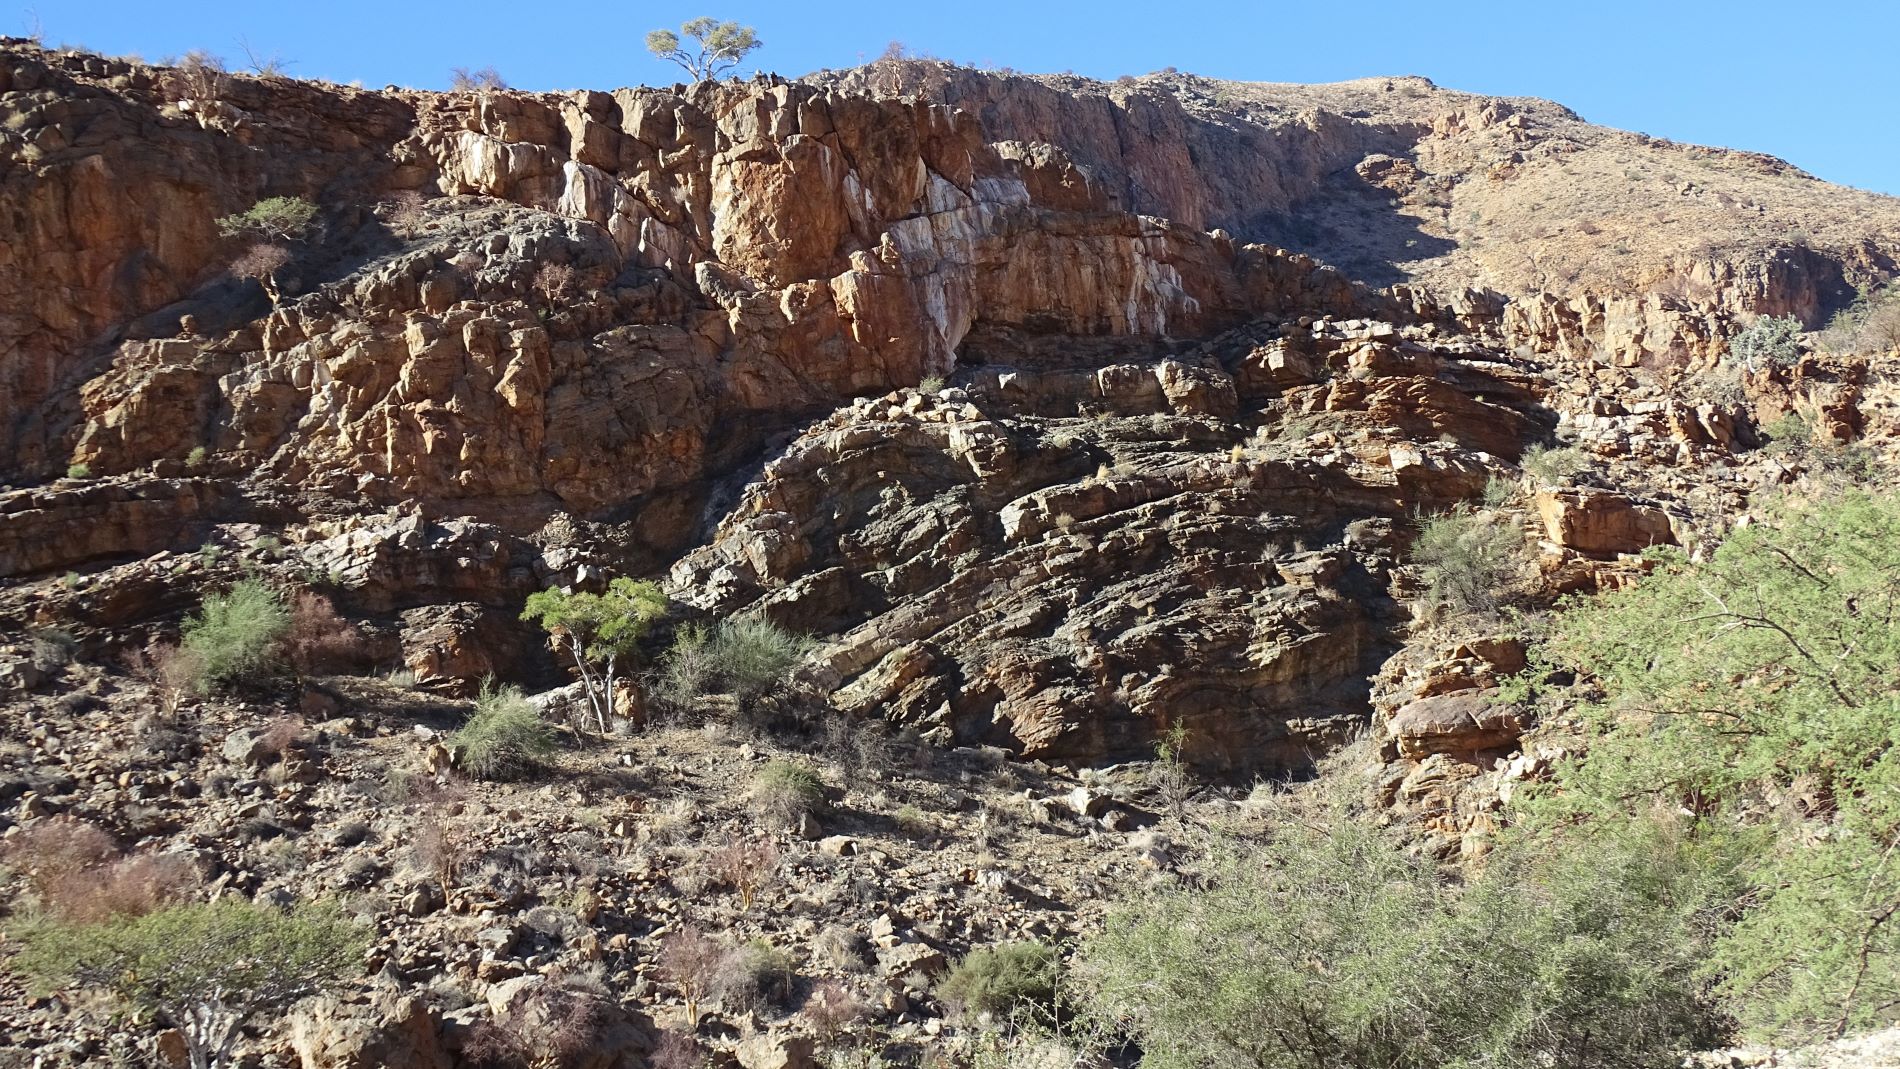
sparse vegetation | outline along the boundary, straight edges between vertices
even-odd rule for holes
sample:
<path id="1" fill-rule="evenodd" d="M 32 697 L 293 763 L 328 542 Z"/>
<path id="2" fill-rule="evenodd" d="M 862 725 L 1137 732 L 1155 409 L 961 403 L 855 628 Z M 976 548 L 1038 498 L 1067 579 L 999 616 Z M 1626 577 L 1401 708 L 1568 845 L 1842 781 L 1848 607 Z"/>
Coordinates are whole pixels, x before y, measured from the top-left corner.
<path id="1" fill-rule="evenodd" d="M 1590 469 L 1591 459 L 1585 451 L 1575 446 L 1549 447 L 1541 445 L 1533 445 L 1525 450 L 1520 463 L 1522 469 L 1544 484 L 1561 484 Z"/>
<path id="2" fill-rule="evenodd" d="M 754 778 L 750 799 L 753 808 L 760 816 L 783 826 L 796 826 L 804 819 L 824 811 L 828 803 L 823 781 L 816 772 L 804 765 L 784 760 L 773 760 L 763 766 Z"/>
<path id="3" fill-rule="evenodd" d="M 185 463 L 188 469 L 196 469 L 202 467 L 207 458 L 207 449 L 203 446 L 197 446 L 190 450 L 186 458 Z"/>
<path id="4" fill-rule="evenodd" d="M 302 590 L 292 596 L 289 608 L 289 620 L 282 641 L 283 654 L 289 665 L 302 675 L 320 675 L 341 672 L 362 666 L 368 659 L 365 638 L 356 626 L 337 613 L 330 599 L 314 591 Z"/>
<path id="5" fill-rule="evenodd" d="M 790 671 L 811 647 L 811 640 L 783 629 L 761 617 L 738 617 L 724 620 L 711 628 L 696 625 L 683 628 L 660 666 L 655 691 L 670 704 L 685 710 L 710 693 L 729 693 L 743 702 L 751 702 L 784 684 Z"/>
<path id="6" fill-rule="evenodd" d="M 10 932 L 23 948 L 11 965 L 44 991 L 71 985 L 106 990 L 134 1009 L 161 1013 L 181 1030 L 191 1069 L 217 1069 L 230 1064 L 243 1024 L 262 1014 L 284 1010 L 294 1002 L 347 978 L 359 965 L 366 933 L 331 909 L 308 904 L 286 912 L 228 897 L 214 903 L 178 905 L 140 916 L 121 917 L 95 924 L 37 923 Z"/>
<path id="7" fill-rule="evenodd" d="M 1750 371 L 1792 365 L 1800 358 L 1801 322 L 1793 316 L 1781 317 L 1763 316 L 1746 329 L 1729 340 L 1730 355 Z"/>
<path id="8" fill-rule="evenodd" d="M 89 465 L 77 462 L 70 465 L 66 471 L 66 478 L 74 480 L 84 480 L 91 477 L 91 470 Z"/>
<path id="9" fill-rule="evenodd" d="M 536 773 L 556 747 L 554 732 L 516 686 L 508 685 L 497 687 L 491 682 L 484 682 L 469 720 L 449 740 L 455 754 L 457 766 L 482 779 L 521 779 Z"/>
<path id="10" fill-rule="evenodd" d="M 1863 289 L 1852 304 L 1834 315 L 1822 335 L 1822 343 L 1832 352 L 1840 354 L 1861 353 L 1884 353 L 1900 347 L 1900 285 L 1891 284 L 1882 289 Z"/>
<path id="11" fill-rule="evenodd" d="M 1046 1020 L 1053 1016 L 1059 958 L 1053 948 L 1039 943 L 1021 942 L 976 948 L 956 963 L 936 986 L 937 996 L 964 1014 L 1003 1017 L 1024 1015 L 1033 1020 Z"/>
<path id="12" fill-rule="evenodd" d="M 195 49 L 188 52 L 160 76 L 160 87 L 167 99 L 176 102 L 191 102 L 197 106 L 222 100 L 228 90 L 230 78 L 222 58 L 205 50 Z"/>
<path id="13" fill-rule="evenodd" d="M 1493 612 L 1508 597 L 1524 566 L 1525 552 L 1522 532 L 1506 518 L 1480 513 L 1460 505 L 1445 513 L 1421 520 L 1411 555 L 1425 583 L 1424 601 L 1428 610 L 1458 616 Z"/>
<path id="14" fill-rule="evenodd" d="M 687 71 L 695 84 L 712 80 L 738 65 L 744 57 L 762 45 L 754 29 L 732 21 L 722 22 L 709 17 L 699 17 L 682 24 L 678 31 L 656 29 L 648 33 L 645 40 L 647 49 L 655 56 L 677 64 Z"/>
<path id="15" fill-rule="evenodd" d="M 604 593 L 570 592 L 553 588 L 529 596 L 520 618 L 536 622 L 559 642 L 564 643 L 575 664 L 600 732 L 605 734 L 614 711 L 616 675 L 621 662 L 632 659 L 641 638 L 666 611 L 668 601 L 655 583 L 624 578 L 613 579 Z"/>
<path id="16" fill-rule="evenodd" d="M 718 942 L 697 927 L 686 926 L 674 930 L 661 941 L 657 961 L 661 974 L 679 990 L 685 1003 L 687 1028 L 697 1030 L 704 1000 L 712 996 L 726 952 Z"/>
<path id="17" fill-rule="evenodd" d="M 196 676 L 189 689 L 195 693 L 257 680 L 276 670 L 280 663 L 279 644 L 290 627 L 290 615 L 279 595 L 259 579 L 242 579 L 225 593 L 205 596 L 200 611 L 185 621 L 180 644 L 195 666 Z"/>
<path id="18" fill-rule="evenodd" d="M 794 971 L 792 959 L 785 951 L 762 940 L 755 940 L 727 950 L 720 958 L 712 992 L 729 1012 L 742 1013 L 785 1004 L 791 996 Z"/>
<path id="19" fill-rule="evenodd" d="M 709 858 L 712 871 L 721 881 L 738 892 L 742 909 L 750 910 L 760 890 L 770 882 L 776 874 L 780 853 L 777 845 L 768 839 L 737 839 L 715 852 Z"/>
<path id="20" fill-rule="evenodd" d="M 1194 785 L 1193 775 L 1185 756 L 1189 733 L 1185 724 L 1178 721 L 1162 733 L 1155 746 L 1155 759 L 1150 768 L 1150 775 L 1170 815 L 1178 825 L 1186 821 L 1186 804 Z"/>
<path id="21" fill-rule="evenodd" d="M 945 388 L 945 381 L 942 376 L 930 375 L 923 378 L 919 383 L 918 388 L 919 392 L 925 395 L 935 395 Z"/>
<path id="22" fill-rule="evenodd" d="M 502 90 L 509 88 L 508 84 L 495 67 L 488 66 L 477 69 L 462 67 L 452 68 L 449 91 L 455 93 L 471 93 Z"/>
<path id="23" fill-rule="evenodd" d="M 484 1019 L 473 1031 L 463 1051 L 464 1062 L 479 1069 L 512 1069 L 519 1066 L 554 1067 L 578 1064 L 602 1041 L 614 1000 L 606 987 L 593 977 L 568 971 L 519 992 L 500 1015 Z"/>

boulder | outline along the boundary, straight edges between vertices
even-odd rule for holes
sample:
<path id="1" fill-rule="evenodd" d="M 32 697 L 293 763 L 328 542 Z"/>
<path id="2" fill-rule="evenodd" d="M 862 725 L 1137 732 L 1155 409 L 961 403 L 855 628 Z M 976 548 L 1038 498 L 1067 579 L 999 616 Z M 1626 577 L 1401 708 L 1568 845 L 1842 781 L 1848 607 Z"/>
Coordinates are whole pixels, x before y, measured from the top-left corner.
<path id="1" fill-rule="evenodd" d="M 419 996 L 399 993 L 394 987 L 378 986 L 367 1003 L 351 1003 L 326 995 L 302 1003 L 290 1016 L 289 1041 L 303 1069 L 451 1069 L 451 1060 L 442 1046 L 438 1021 L 428 1006 Z"/>
<path id="2" fill-rule="evenodd" d="M 1391 717 L 1387 729 L 1397 742 L 1401 756 L 1416 759 L 1435 753 L 1461 754 L 1514 746 L 1527 726 L 1525 715 L 1515 707 L 1498 701 L 1494 692 L 1463 691 L 1455 693 L 1421 698 L 1401 706 Z"/>
<path id="3" fill-rule="evenodd" d="M 811 1069 L 816 1064 L 813 1057 L 814 1043 L 808 1036 L 783 1033 L 766 1033 L 753 1036 L 740 1042 L 735 1051 L 738 1062 L 745 1069 Z"/>
<path id="4" fill-rule="evenodd" d="M 1654 545 L 1673 545 L 1678 543 L 1668 514 L 1656 507 L 1637 504 L 1620 494 L 1590 489 L 1543 489 L 1536 494 L 1536 508 L 1550 542 L 1589 556 L 1606 558 L 1625 553 L 1636 553 Z"/>

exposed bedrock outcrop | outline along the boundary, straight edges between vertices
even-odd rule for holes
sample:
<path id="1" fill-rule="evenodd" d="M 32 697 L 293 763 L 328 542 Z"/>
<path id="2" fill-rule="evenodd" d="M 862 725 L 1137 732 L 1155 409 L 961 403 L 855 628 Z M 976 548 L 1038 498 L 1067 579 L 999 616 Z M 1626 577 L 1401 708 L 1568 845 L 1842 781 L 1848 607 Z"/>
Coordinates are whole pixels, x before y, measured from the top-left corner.
<path id="1" fill-rule="evenodd" d="M 1040 758 L 1090 760 L 1148 752 L 1158 731 L 1186 724 L 1195 760 L 1211 767 L 1301 769 L 1367 723 L 1366 679 L 1389 651 L 1401 613 L 1386 591 L 1409 512 L 1469 497 L 1537 430 L 1540 413 L 1526 379 L 1504 368 L 1481 369 L 1385 326 L 1316 324 L 1259 345 L 1218 343 L 1177 359 L 1076 370 L 982 372 L 943 394 L 862 400 L 809 430 L 753 479 L 710 543 L 673 567 L 669 592 L 713 614 L 757 609 L 796 629 L 833 636 L 810 672 L 841 711 L 909 722 L 947 741 L 999 743 Z"/>

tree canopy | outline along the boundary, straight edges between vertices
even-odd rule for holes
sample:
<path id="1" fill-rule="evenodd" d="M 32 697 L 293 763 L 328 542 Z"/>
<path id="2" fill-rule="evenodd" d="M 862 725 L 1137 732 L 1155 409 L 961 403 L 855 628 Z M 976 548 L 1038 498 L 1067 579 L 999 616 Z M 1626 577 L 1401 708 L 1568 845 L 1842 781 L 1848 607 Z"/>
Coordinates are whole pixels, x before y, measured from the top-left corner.
<path id="1" fill-rule="evenodd" d="M 731 21 L 721 22 L 710 17 L 699 17 L 684 23 L 678 30 L 656 29 L 648 33 L 645 44 L 654 55 L 678 64 L 688 72 L 696 83 L 713 79 L 736 66 L 748 54 L 762 45 L 754 28 Z"/>

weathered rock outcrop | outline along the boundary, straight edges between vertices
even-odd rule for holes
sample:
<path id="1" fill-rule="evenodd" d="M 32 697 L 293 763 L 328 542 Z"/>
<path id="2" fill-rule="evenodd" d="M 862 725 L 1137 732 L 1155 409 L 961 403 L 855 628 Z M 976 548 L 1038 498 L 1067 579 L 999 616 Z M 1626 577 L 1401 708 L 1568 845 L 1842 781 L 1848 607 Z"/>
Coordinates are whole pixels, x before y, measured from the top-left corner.
<path id="1" fill-rule="evenodd" d="M 1266 345 L 1235 336 L 1184 358 L 1073 371 L 985 371 L 934 397 L 911 394 L 858 402 L 805 433 L 748 486 L 710 544 L 675 565 L 668 588 L 676 598 L 718 615 L 752 607 L 798 630 L 839 636 L 818 655 L 813 677 L 845 714 L 889 716 L 952 741 L 999 743 L 1033 756 L 1080 761 L 1146 752 L 1157 733 L 1184 724 L 1196 762 L 1222 768 L 1303 768 L 1366 722 L 1365 680 L 1391 643 L 1399 612 L 1384 591 L 1407 514 L 1472 496 L 1507 455 L 1538 426 L 1524 382 L 1502 368 L 1482 370 L 1388 323 L 1287 325 Z M 1316 433 L 1300 423 L 1319 417 L 1335 429 Z"/>

